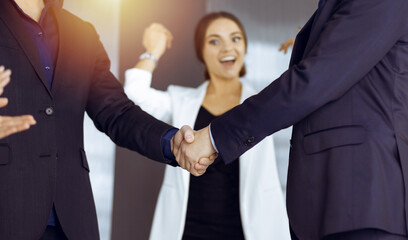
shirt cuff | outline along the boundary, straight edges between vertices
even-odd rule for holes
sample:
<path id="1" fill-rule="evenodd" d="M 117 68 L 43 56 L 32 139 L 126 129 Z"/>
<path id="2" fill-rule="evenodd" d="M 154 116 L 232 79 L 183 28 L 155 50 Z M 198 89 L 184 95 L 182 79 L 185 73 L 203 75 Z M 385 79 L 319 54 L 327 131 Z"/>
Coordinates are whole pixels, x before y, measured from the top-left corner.
<path id="1" fill-rule="evenodd" d="M 210 122 L 209 129 L 210 139 L 213 147 L 216 152 L 219 153 L 219 152 L 215 144 L 215 142 L 212 135 L 211 128 L 211 124 Z"/>
<path id="2" fill-rule="evenodd" d="M 173 128 L 169 130 L 162 136 L 161 143 L 162 150 L 166 163 L 172 166 L 179 166 L 178 162 L 176 160 L 174 155 L 171 150 L 171 140 L 173 136 L 177 133 L 178 129 L 177 128 Z"/>

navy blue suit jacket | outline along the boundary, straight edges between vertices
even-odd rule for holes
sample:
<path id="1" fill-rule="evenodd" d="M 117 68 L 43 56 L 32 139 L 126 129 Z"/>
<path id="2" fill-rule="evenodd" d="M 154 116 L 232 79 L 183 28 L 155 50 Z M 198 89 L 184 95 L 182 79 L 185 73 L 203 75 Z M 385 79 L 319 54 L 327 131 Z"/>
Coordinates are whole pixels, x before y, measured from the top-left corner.
<path id="1" fill-rule="evenodd" d="M 297 36 L 289 69 L 262 91 L 213 122 L 211 126 L 215 143 L 223 159 L 228 164 L 267 136 L 279 130 L 293 125 L 287 188 L 287 207 L 291 227 L 301 240 L 316 240 L 333 233 L 365 228 L 376 228 L 399 234 L 407 234 L 408 181 L 408 0 L 328 0 L 317 19 L 311 18 Z"/>
<path id="2" fill-rule="evenodd" d="M 162 134 L 172 127 L 155 119 L 133 104 L 126 96 L 121 85 L 110 72 L 110 61 L 92 25 L 57 7 L 52 7 L 58 23 L 59 41 L 59 48 L 52 88 L 48 86 L 36 49 L 24 24 L 10 0 L 0 0 L 0 64 L 13 71 L 12 78 L 4 93 L 4 97 L 8 97 L 10 102 L 7 107 L 0 109 L 0 115 L 11 115 L 32 114 L 38 123 L 29 130 L 0 140 L 0 239 L 11 239 L 26 240 L 39 239 L 45 230 L 53 204 L 65 233 L 69 239 L 99 239 L 96 215 L 89 177 L 89 169 L 83 147 L 83 118 L 86 111 L 98 129 L 104 132 L 118 145 L 129 148 L 160 162 L 165 162 L 160 144 Z"/>

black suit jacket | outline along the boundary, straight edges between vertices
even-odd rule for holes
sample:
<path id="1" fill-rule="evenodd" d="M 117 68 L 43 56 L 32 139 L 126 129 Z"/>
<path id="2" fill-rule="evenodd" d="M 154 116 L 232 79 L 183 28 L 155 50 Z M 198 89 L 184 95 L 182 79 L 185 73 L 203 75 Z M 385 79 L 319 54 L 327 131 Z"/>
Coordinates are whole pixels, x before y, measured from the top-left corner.
<path id="1" fill-rule="evenodd" d="M 9 98 L 9 105 L 5 108 L 0 109 L 0 115 L 9 115 L 32 114 L 38 123 L 29 130 L 0 140 L 0 239 L 21 240 L 39 239 L 45 230 L 53 203 L 63 229 L 69 239 L 99 239 L 95 209 L 89 177 L 89 169 L 83 147 L 83 118 L 86 110 L 98 129 L 104 132 L 118 145 L 132 149 L 152 159 L 164 162 L 160 144 L 162 134 L 172 127 L 155 119 L 133 104 L 124 93 L 122 87 L 109 70 L 110 62 L 97 34 L 92 26 L 66 11 L 57 7 L 52 7 L 58 23 L 59 39 L 59 51 L 52 88 L 49 89 L 34 45 L 18 13 L 9 0 L 1 0 L 0 5 L 0 64 L 13 71 L 11 83 L 6 87 L 4 96 Z"/>
<path id="2" fill-rule="evenodd" d="M 408 183 L 408 0 L 328 0 L 317 19 L 311 18 L 298 35 L 293 51 L 290 67 L 286 72 L 257 95 L 250 98 L 212 123 L 212 133 L 217 147 L 226 164 L 232 161 L 267 136 L 283 128 L 293 125 L 287 188 L 287 206 L 290 223 L 296 235 L 303 240 L 316 240 L 333 233 L 365 228 L 376 228 L 399 234 L 407 234 Z"/>

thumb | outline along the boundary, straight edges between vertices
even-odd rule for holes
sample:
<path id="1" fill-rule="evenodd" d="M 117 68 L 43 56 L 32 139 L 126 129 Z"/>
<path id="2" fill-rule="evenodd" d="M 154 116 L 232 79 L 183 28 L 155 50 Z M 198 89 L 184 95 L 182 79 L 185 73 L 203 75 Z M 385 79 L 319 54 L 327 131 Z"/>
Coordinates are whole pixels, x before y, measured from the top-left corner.
<path id="1" fill-rule="evenodd" d="M 194 140 L 194 130 L 192 130 L 190 126 L 184 125 L 186 126 L 183 126 L 180 130 L 183 136 L 185 141 L 189 143 L 192 143 Z"/>

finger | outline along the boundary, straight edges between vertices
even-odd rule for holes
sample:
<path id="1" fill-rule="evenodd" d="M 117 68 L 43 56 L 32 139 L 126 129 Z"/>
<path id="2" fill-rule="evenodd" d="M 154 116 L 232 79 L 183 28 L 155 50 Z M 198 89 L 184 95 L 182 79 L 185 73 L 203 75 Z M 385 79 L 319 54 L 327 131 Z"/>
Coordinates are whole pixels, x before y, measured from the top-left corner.
<path id="1" fill-rule="evenodd" d="M 15 126 L 9 127 L 0 127 L 0 139 L 22 131 L 28 130 L 30 127 L 31 126 L 27 123 L 23 123 Z"/>
<path id="2" fill-rule="evenodd" d="M 198 177 L 202 175 L 195 171 L 192 172 L 190 172 L 193 176 Z"/>
<path id="3" fill-rule="evenodd" d="M 213 163 L 213 160 L 211 160 L 208 158 L 202 158 L 198 161 L 198 166 L 199 166 L 201 167 L 195 169 L 199 170 L 204 169 L 206 168 Z M 197 164 L 195 165 L 196 167 L 197 165 Z"/>
<path id="4" fill-rule="evenodd" d="M 203 175 L 206 171 L 207 168 L 205 167 L 201 169 L 197 169 L 196 166 L 198 163 L 196 163 L 193 170 L 191 170 L 191 173 L 195 176 L 199 176 Z"/>
<path id="5" fill-rule="evenodd" d="M 218 157 L 218 153 L 213 153 L 209 158 L 210 160 L 214 162 L 217 157 Z"/>
<path id="6" fill-rule="evenodd" d="M 213 164 L 215 160 L 218 156 L 218 155 L 219 154 L 215 153 L 208 158 L 203 158 L 199 159 L 198 163 L 196 163 L 194 167 L 198 171 L 206 170 L 209 166 L 209 165 Z"/>
<path id="7" fill-rule="evenodd" d="M 10 76 L 11 74 L 11 70 L 9 69 L 5 69 L 3 65 L 2 68 L 3 66 L 3 70 L 0 70 L 0 76 Z"/>
<path id="8" fill-rule="evenodd" d="M 0 78 L 2 78 L 9 77 L 11 74 L 12 73 L 10 69 L 4 70 L 4 69 L 0 71 Z"/>
<path id="9" fill-rule="evenodd" d="M 186 125 L 185 125 L 180 129 L 181 135 L 182 133 L 183 138 L 186 142 L 191 143 L 194 141 L 194 131 L 191 129 L 192 128 Z"/>
<path id="10" fill-rule="evenodd" d="M 199 176 L 203 175 L 206 171 L 207 170 L 199 170 L 197 171 L 199 175 Z"/>
<path id="11" fill-rule="evenodd" d="M 172 41 L 173 39 L 172 38 L 167 36 L 167 46 L 165 46 L 169 49 L 170 49 L 172 45 Z"/>
<path id="12" fill-rule="evenodd" d="M 182 154 L 184 148 L 182 144 L 182 142 L 178 147 L 178 149 L 175 149 L 176 154 L 175 155 L 176 159 L 178 163 L 181 168 L 186 169 L 185 160 L 185 159 Z"/>
<path id="13" fill-rule="evenodd" d="M 207 169 L 208 167 L 208 165 L 201 165 L 200 163 L 196 163 L 194 167 L 196 171 L 202 171 Z"/>
<path id="14" fill-rule="evenodd" d="M 0 98 L 0 108 L 5 107 L 8 103 L 8 99 L 6 98 Z"/>
<path id="15" fill-rule="evenodd" d="M 173 38 L 173 37 L 172 33 L 168 30 L 166 28 L 165 34 L 166 32 L 167 40 L 167 48 L 170 49 L 172 44 Z"/>
<path id="16" fill-rule="evenodd" d="M 10 80 L 10 76 L 2 78 L 0 80 L 0 90 L 4 90 L 3 89 L 7 84 L 9 84 Z M 0 95 L 2 93 L 1 91 Z"/>
<path id="17" fill-rule="evenodd" d="M 192 167 L 190 162 L 189 159 L 186 158 L 185 153 L 184 155 L 183 158 L 184 156 L 184 161 L 185 169 L 189 171 L 190 173 L 192 169 L 191 170 Z"/>
<path id="18" fill-rule="evenodd" d="M 200 172 L 198 171 L 193 167 L 190 169 L 190 172 L 192 175 L 197 177 L 202 175 L 202 169 Z"/>
<path id="19" fill-rule="evenodd" d="M 0 116 L 0 121 L 1 127 L 11 127 L 16 126 L 22 124 L 27 124 L 32 125 L 36 124 L 36 122 L 33 117 L 34 116 L 28 115 L 24 115 L 22 116 L 17 116 L 13 117 L 5 116 Z"/>

